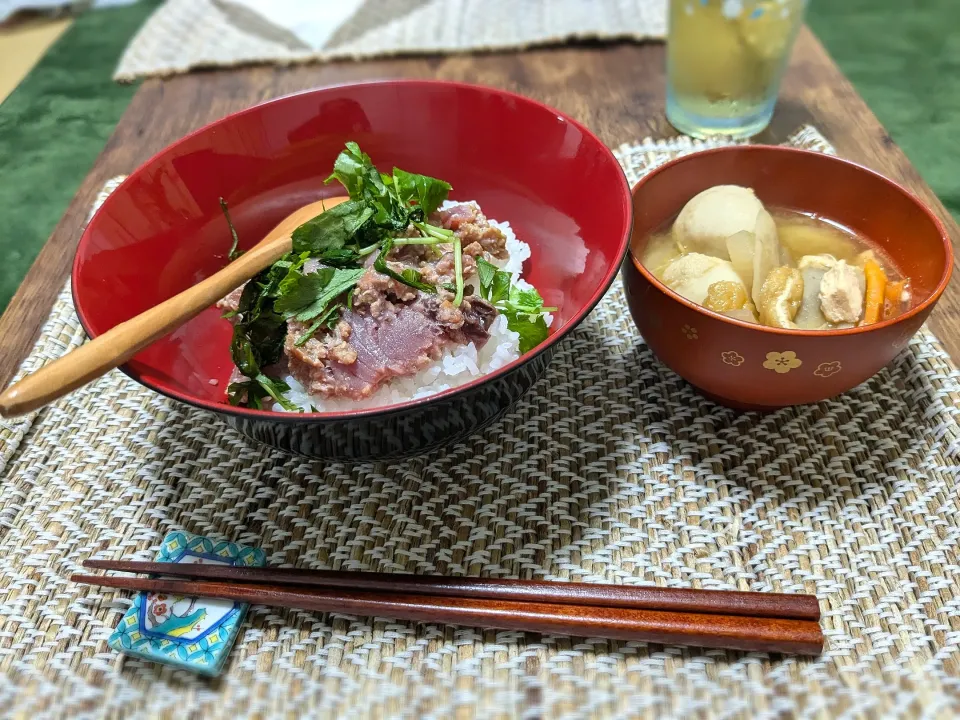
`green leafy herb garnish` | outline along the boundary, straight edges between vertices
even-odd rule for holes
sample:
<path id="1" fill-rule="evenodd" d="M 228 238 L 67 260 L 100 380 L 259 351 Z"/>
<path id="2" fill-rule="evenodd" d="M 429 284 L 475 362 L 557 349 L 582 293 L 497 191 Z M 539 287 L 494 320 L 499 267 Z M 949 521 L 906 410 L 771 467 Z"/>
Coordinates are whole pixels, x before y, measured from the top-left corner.
<path id="1" fill-rule="evenodd" d="M 435 294 L 438 290 L 413 267 L 395 271 L 387 262 L 393 248 L 412 244 L 449 246 L 453 251 L 454 281 L 441 286 L 454 294 L 454 304 L 459 305 L 474 289 L 464 285 L 461 239 L 450 230 L 430 224 L 428 218 L 444 203 L 452 187 L 442 180 L 394 168 L 391 174 L 381 173 L 356 143 L 350 141 L 337 158 L 328 181 L 339 181 L 351 197 L 296 228 L 292 234 L 293 251 L 246 283 L 237 310 L 224 314 L 236 321 L 230 351 L 235 364 L 246 380 L 228 386 L 229 402 L 259 409 L 274 402 L 289 410 L 298 409 L 284 397 L 290 387 L 267 376 L 263 370 L 281 360 L 291 320 L 304 324 L 305 329 L 293 342 L 302 347 L 323 328 L 334 328 L 344 310 L 353 308 L 354 288 L 366 270 L 367 257 L 374 254 L 373 269 L 421 292 Z M 481 258 L 477 260 L 481 295 L 506 315 L 509 327 L 520 334 L 523 353 L 542 341 L 548 333 L 542 314 L 549 311 L 536 291 L 512 288 L 511 276 Z M 238 238 L 225 201 L 219 200 L 234 241 L 229 254 L 231 260 L 238 256 Z M 316 272 L 303 271 L 307 260 L 320 261 Z"/>
<path id="2" fill-rule="evenodd" d="M 296 339 L 295 344 L 296 347 L 301 347 L 306 344 L 321 327 L 333 328 L 339 318 L 340 308 L 336 305 L 330 305 L 313 323 L 301 336 Z"/>
<path id="3" fill-rule="evenodd" d="M 409 173 L 394 167 L 393 174 L 394 186 L 397 194 L 404 204 L 416 203 L 422 210 L 425 218 L 438 209 L 447 197 L 451 187 L 448 183 L 431 177 Z"/>
<path id="4" fill-rule="evenodd" d="M 524 353 L 543 342 L 548 335 L 548 329 L 543 314 L 549 312 L 554 312 L 558 309 L 554 307 L 544 307 L 543 299 L 535 289 L 521 289 L 513 286 L 511 274 L 498 268 L 482 258 L 477 258 L 477 265 L 481 297 L 495 306 L 497 310 L 507 317 L 508 328 L 520 335 L 520 351 Z"/>
<path id="5" fill-rule="evenodd" d="M 374 263 L 374 268 L 379 272 L 392 278 L 397 281 L 414 288 L 431 294 L 435 294 L 436 290 L 435 286 L 423 281 L 420 273 L 412 268 L 407 268 L 398 273 L 392 269 L 387 265 L 386 258 L 394 244 L 394 240 L 388 238 L 384 243 Z"/>
<path id="6" fill-rule="evenodd" d="M 549 330 L 542 314 L 534 316 L 513 314 L 507 311 L 503 311 L 507 318 L 508 328 L 520 335 L 519 348 L 521 353 L 525 353 L 543 342 L 548 336 Z"/>
<path id="7" fill-rule="evenodd" d="M 316 321 L 297 342 L 302 345 L 324 324 L 335 324 L 346 301 L 345 297 L 363 273 L 363 269 L 322 268 L 314 273 L 303 274 L 302 269 L 310 253 L 291 253 L 248 282 L 241 296 L 231 347 L 231 355 L 235 365 L 251 381 L 233 384 L 227 389 L 230 402 L 245 402 L 248 407 L 261 407 L 263 399 L 269 396 L 288 409 L 296 408 L 284 405 L 283 393 L 289 390 L 284 383 L 272 380 L 263 373 L 263 369 L 280 361 L 287 332 L 287 320 L 294 317 L 305 322 Z"/>
<path id="8" fill-rule="evenodd" d="M 356 233 L 375 215 L 375 210 L 359 200 L 349 200 L 333 207 L 295 229 L 292 235 L 294 253 L 307 252 L 318 259 L 323 260 L 326 254 L 336 257 L 343 257 L 343 251 L 348 242 L 355 241 Z M 354 260 L 359 255 L 353 255 Z"/>
<path id="9" fill-rule="evenodd" d="M 236 406 L 241 404 L 256 409 L 263 409 L 263 399 L 270 397 L 288 411 L 295 411 L 299 408 L 287 400 L 284 394 L 290 390 L 289 386 L 283 381 L 275 380 L 260 373 L 257 377 L 244 382 L 230 384 L 227 391 L 229 404 Z"/>
<path id="10" fill-rule="evenodd" d="M 275 305 L 275 310 L 287 319 L 294 318 L 302 322 L 311 321 L 325 312 L 332 302 L 355 285 L 364 272 L 363 268 L 344 269 L 340 268 L 323 268 L 314 273 L 303 275 L 296 271 L 290 272 L 281 285 L 281 295 Z"/>

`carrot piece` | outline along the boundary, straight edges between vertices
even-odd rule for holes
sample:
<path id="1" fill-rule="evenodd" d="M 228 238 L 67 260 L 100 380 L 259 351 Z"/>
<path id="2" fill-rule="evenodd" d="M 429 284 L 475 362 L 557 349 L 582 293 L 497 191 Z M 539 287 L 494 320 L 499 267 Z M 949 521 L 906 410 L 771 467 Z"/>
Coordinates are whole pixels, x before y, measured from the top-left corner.
<path id="1" fill-rule="evenodd" d="M 895 317 L 900 313 L 902 303 L 901 300 L 905 284 L 905 281 L 890 282 L 887 283 L 884 294 L 884 304 L 882 318 L 885 320 Z"/>
<path id="2" fill-rule="evenodd" d="M 880 265 L 872 259 L 867 259 L 864 264 L 865 282 L 865 307 L 862 325 L 877 323 L 880 319 L 883 308 L 887 279 Z"/>

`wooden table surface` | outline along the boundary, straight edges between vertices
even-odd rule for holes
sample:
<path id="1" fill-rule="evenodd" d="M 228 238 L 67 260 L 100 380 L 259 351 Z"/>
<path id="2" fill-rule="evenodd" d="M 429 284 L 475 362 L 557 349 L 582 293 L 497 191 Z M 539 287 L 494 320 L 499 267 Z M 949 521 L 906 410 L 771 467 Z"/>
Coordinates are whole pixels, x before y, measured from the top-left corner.
<path id="1" fill-rule="evenodd" d="M 55 298 L 67 278 L 74 251 L 91 204 L 106 179 L 128 173 L 159 150 L 194 129 L 237 110 L 277 96 L 319 86 L 371 79 L 408 77 L 458 80 L 508 89 L 541 100 L 590 126 L 608 146 L 677 134 L 664 117 L 664 47 L 661 43 L 625 44 L 601 46 L 572 46 L 504 53 L 413 58 L 284 67 L 267 66 L 193 73 L 164 80 L 152 79 L 144 82 L 0 321 L 0 386 L 6 385 L 36 339 Z M 901 182 L 921 197 L 945 221 L 955 244 L 960 237 L 956 224 L 809 30 L 804 29 L 799 36 L 771 127 L 758 140 L 779 143 L 805 122 L 816 125 L 842 156 L 859 162 Z M 951 284 L 928 322 L 955 361 L 960 363 L 960 282 Z"/>

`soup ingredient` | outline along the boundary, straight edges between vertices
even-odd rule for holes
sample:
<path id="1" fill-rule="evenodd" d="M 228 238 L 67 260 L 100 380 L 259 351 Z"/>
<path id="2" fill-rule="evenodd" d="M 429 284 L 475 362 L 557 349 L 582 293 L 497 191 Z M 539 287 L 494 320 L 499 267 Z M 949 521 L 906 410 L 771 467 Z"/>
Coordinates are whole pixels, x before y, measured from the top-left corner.
<path id="1" fill-rule="evenodd" d="M 863 271 L 840 260 L 824 274 L 821 282 L 819 295 L 823 314 L 830 323 L 841 324 L 854 324 L 860 319 L 864 306 L 865 281 Z"/>
<path id="2" fill-rule="evenodd" d="M 732 264 L 728 261 L 698 253 L 689 253 L 678 258 L 671 262 L 664 271 L 662 281 L 670 288 L 687 299 L 698 304 L 703 304 L 711 285 L 718 282 L 727 281 L 740 285 L 741 281 Z"/>
<path id="3" fill-rule="evenodd" d="M 753 262 L 756 249 L 756 237 L 753 231 L 740 231 L 727 238 L 725 242 L 730 260 L 738 274 L 747 288 L 753 288 Z"/>
<path id="4" fill-rule="evenodd" d="M 803 329 L 829 329 L 829 324 L 821 309 L 820 290 L 823 277 L 826 272 L 836 265 L 836 259 L 830 255 L 806 255 L 801 258 L 798 265 L 803 280 L 804 290 L 800 308 L 794 319 L 796 326 Z"/>
<path id="5" fill-rule="evenodd" d="M 752 310 L 753 306 L 751 302 L 747 307 L 724 311 L 720 313 L 728 317 L 746 322 L 757 323 L 757 318 L 754 311 Z"/>
<path id="6" fill-rule="evenodd" d="M 768 214 L 751 189 L 733 185 L 720 185 L 708 189 L 698 194 L 685 205 L 678 216 L 673 227 L 674 238 L 680 251 L 701 253 L 724 259 L 729 259 L 726 243 L 728 237 L 742 231 L 754 231 L 759 213 Z"/>
<path id="7" fill-rule="evenodd" d="M 785 266 L 780 266 L 770 272 L 763 284 L 757 306 L 761 323 L 772 327 L 787 328 L 792 328 L 796 327 L 793 321 L 799 309 L 803 296 L 804 289 L 802 276 L 798 269 Z"/>
<path id="8" fill-rule="evenodd" d="M 706 308 L 718 312 L 743 309 L 747 303 L 747 296 L 745 288 L 741 283 L 727 280 L 716 282 L 710 285 L 705 299 L 702 304 Z"/>
<path id="9" fill-rule="evenodd" d="M 899 315 L 904 301 L 905 281 L 901 280 L 900 281 L 890 282 L 886 284 L 883 314 L 883 320 L 890 319 Z"/>
<path id="10" fill-rule="evenodd" d="M 667 266 L 681 254 L 670 232 L 654 234 L 647 243 L 644 252 L 644 264 L 657 278 L 662 280 L 663 272 Z"/>
<path id="11" fill-rule="evenodd" d="M 874 250 L 868 249 L 859 253 L 855 258 L 853 263 L 854 265 L 863 269 L 868 261 L 872 261 L 879 264 L 879 260 Z"/>
<path id="12" fill-rule="evenodd" d="M 882 253 L 845 229 L 816 216 L 779 208 L 764 209 L 750 189 L 726 184 L 708 189 L 690 200 L 669 228 L 652 235 L 642 247 L 643 262 L 666 286 L 710 310 L 743 320 L 753 320 L 776 327 L 827 330 L 845 328 L 898 316 L 910 303 L 910 283 Z M 742 305 L 735 289 L 742 286 L 747 296 Z M 755 212 L 752 223 L 745 218 Z M 718 249 L 718 238 L 722 237 L 722 249 Z M 793 305 L 799 292 L 799 306 Z"/>
<path id="13" fill-rule="evenodd" d="M 863 271 L 865 275 L 865 300 L 863 318 L 863 325 L 875 323 L 880 320 L 883 308 L 887 278 L 879 264 L 873 258 L 869 258 L 864 261 Z"/>
<path id="14" fill-rule="evenodd" d="M 755 304 L 760 308 L 761 302 L 760 298 L 763 286 L 770 273 L 782 263 L 781 256 L 781 247 L 778 239 L 776 225 L 771 215 L 764 210 L 756 216 L 754 229 L 755 241 L 755 246 L 753 258 L 752 297 Z"/>

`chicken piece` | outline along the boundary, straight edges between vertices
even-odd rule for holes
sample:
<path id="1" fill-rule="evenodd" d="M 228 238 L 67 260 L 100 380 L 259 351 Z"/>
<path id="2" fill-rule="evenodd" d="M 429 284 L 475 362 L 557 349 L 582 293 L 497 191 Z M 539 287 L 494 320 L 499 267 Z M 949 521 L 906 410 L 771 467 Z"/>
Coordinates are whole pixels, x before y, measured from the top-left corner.
<path id="1" fill-rule="evenodd" d="M 747 302 L 747 296 L 745 288 L 741 283 L 726 280 L 715 282 L 709 286 L 706 297 L 702 304 L 704 308 L 718 312 L 743 309 Z"/>
<path id="2" fill-rule="evenodd" d="M 760 322 L 770 327 L 791 328 L 797 327 L 793 321 L 799 309 L 803 295 L 803 279 L 799 269 L 781 266 L 772 270 L 767 276 L 760 291 L 758 307 Z"/>
<path id="3" fill-rule="evenodd" d="M 863 312 L 865 288 L 864 272 L 860 269 L 841 261 L 824 273 L 820 286 L 819 296 L 822 314 L 831 323 L 857 323 Z"/>
<path id="4" fill-rule="evenodd" d="M 798 265 L 803 279 L 804 287 L 802 302 L 794 320 L 797 327 L 805 329 L 829 329 L 831 325 L 821 311 L 820 294 L 821 283 L 825 273 L 837 264 L 836 258 L 831 255 L 806 255 L 800 258 Z"/>
<path id="5" fill-rule="evenodd" d="M 692 302 L 703 304 L 710 286 L 717 282 L 724 281 L 743 285 L 733 266 L 729 261 L 697 253 L 689 253 L 678 258 L 669 264 L 664 271 L 662 280 L 668 287 Z"/>

